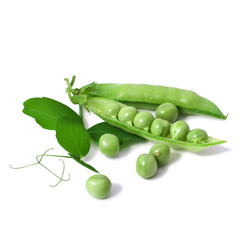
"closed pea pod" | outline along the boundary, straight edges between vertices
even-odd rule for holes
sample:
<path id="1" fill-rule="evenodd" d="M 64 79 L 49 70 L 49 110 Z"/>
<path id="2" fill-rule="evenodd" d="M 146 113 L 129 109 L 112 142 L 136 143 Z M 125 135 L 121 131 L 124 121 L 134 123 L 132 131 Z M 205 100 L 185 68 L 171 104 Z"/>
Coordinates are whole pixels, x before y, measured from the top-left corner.
<path id="1" fill-rule="evenodd" d="M 149 131 L 151 124 L 154 119 L 153 115 L 151 113 L 147 112 L 139 112 L 135 117 L 133 121 L 135 127 L 136 127 L 145 131 Z"/>
<path id="2" fill-rule="evenodd" d="M 189 131 L 189 128 L 188 124 L 184 121 L 178 121 L 174 123 L 173 123 L 170 129 L 170 134 L 172 139 L 180 140 L 183 141 L 185 140 L 187 135 Z"/>
<path id="3" fill-rule="evenodd" d="M 151 126 L 150 130 L 152 134 L 159 136 L 167 137 L 170 131 L 170 123 L 167 121 L 159 118 L 155 118 L 157 119 L 154 119 L 151 125 Z"/>
<path id="4" fill-rule="evenodd" d="M 206 131 L 202 129 L 194 129 L 190 131 L 189 132 L 186 137 L 186 139 L 188 142 L 199 143 L 206 143 L 208 139 L 208 136 Z"/>
<path id="5" fill-rule="evenodd" d="M 159 104 L 166 103 L 171 103 L 177 106 L 182 112 L 202 114 L 218 118 L 225 119 L 227 118 L 215 104 L 209 100 L 199 95 L 193 91 L 177 88 L 158 85 L 138 84 L 99 84 L 93 83 L 88 86 L 87 91 L 87 95 L 96 97 L 97 96 L 101 97 L 115 100 L 140 108 L 151 110 L 156 110 Z M 76 90 L 78 94 L 84 94 L 86 86 Z"/>
<path id="6" fill-rule="evenodd" d="M 170 122 L 174 122 L 177 118 L 178 116 L 178 110 L 176 106 L 174 104 L 170 103 L 164 103 L 158 106 L 160 107 L 157 108 L 155 113 L 157 118 L 160 118 L 166 120 Z"/>

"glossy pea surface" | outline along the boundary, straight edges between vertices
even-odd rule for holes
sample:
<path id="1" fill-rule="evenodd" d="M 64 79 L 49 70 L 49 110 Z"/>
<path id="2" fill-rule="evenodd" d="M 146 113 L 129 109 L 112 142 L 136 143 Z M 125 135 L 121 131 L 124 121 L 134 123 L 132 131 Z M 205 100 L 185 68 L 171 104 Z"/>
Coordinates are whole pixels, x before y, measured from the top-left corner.
<path id="1" fill-rule="evenodd" d="M 149 131 L 151 124 L 154 119 L 153 115 L 151 113 L 147 112 L 139 112 L 135 117 L 133 121 L 134 126 L 140 129 L 147 131 Z"/>
<path id="2" fill-rule="evenodd" d="M 86 188 L 89 194 L 95 198 L 99 199 L 106 198 L 109 194 L 111 190 L 111 182 L 105 175 L 99 174 L 95 174 L 88 179 L 86 183 Z"/>
<path id="3" fill-rule="evenodd" d="M 170 150 L 169 146 L 163 143 L 159 143 L 152 146 L 149 152 L 149 154 L 154 156 L 157 161 L 158 167 L 161 167 L 167 164 L 168 161 L 170 156 Z"/>
<path id="4" fill-rule="evenodd" d="M 186 139 L 188 142 L 197 143 L 206 143 L 208 139 L 208 135 L 206 131 L 202 129 L 194 129 L 190 131 L 189 131 L 188 135 L 187 133 Z"/>
<path id="5" fill-rule="evenodd" d="M 118 104 L 114 103 L 109 103 L 109 105 L 108 103 L 104 109 L 104 115 L 114 118 L 117 118 L 118 114 L 120 110 L 120 106 Z"/>
<path id="6" fill-rule="evenodd" d="M 127 106 L 122 108 L 121 108 L 118 114 L 118 119 L 119 121 L 127 124 L 132 125 L 134 117 L 135 117 L 138 112 L 138 111 L 135 107 Z"/>
<path id="7" fill-rule="evenodd" d="M 119 140 L 115 135 L 111 134 L 105 134 L 101 136 L 99 140 L 99 148 L 102 154 L 106 155 L 107 156 L 115 156 L 119 151 Z"/>
<path id="8" fill-rule="evenodd" d="M 184 121 L 175 121 L 177 122 L 173 123 L 170 129 L 170 134 L 172 139 L 178 140 L 182 140 L 182 141 L 186 140 L 186 137 L 189 131 L 189 125 Z"/>
<path id="9" fill-rule="evenodd" d="M 156 159 L 152 155 L 148 154 L 142 154 L 138 157 L 136 165 L 136 170 L 139 176 L 143 177 L 144 178 L 149 178 L 153 177 L 156 173 L 158 168 Z"/>
<path id="10" fill-rule="evenodd" d="M 152 134 L 159 136 L 167 137 L 170 131 L 170 124 L 167 120 L 159 119 L 161 118 L 157 118 L 155 119 L 154 119 L 151 125 L 151 126 L 150 130 Z"/>
<path id="11" fill-rule="evenodd" d="M 155 113 L 157 118 L 160 118 L 166 120 L 170 122 L 174 122 L 177 119 L 178 115 L 178 110 L 176 106 L 174 104 L 170 103 L 164 103 L 160 105 L 159 104 L 158 108 L 157 108 Z"/>

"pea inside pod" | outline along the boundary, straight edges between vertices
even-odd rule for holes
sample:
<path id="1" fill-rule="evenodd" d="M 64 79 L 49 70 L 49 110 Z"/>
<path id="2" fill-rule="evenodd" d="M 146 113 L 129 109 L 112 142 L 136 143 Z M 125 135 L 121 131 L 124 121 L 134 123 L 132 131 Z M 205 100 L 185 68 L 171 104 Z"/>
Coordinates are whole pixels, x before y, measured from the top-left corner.
<path id="1" fill-rule="evenodd" d="M 208 140 L 208 135 L 206 131 L 202 129 L 194 129 L 190 131 L 189 132 L 186 137 L 186 139 L 188 142 L 197 143 L 206 143 Z"/>
<path id="2" fill-rule="evenodd" d="M 135 117 L 133 121 L 135 127 L 136 127 L 145 131 L 149 131 L 151 124 L 154 119 L 153 115 L 151 113 L 147 112 L 139 112 Z"/>
<path id="3" fill-rule="evenodd" d="M 173 123 L 170 129 L 170 134 L 172 139 L 178 140 L 185 141 L 187 135 L 189 131 L 189 125 L 184 121 L 175 121 L 177 122 Z"/>
<path id="4" fill-rule="evenodd" d="M 120 110 L 120 106 L 118 104 L 114 103 L 109 103 L 109 105 L 108 103 L 104 109 L 104 113 L 105 115 L 116 119 Z"/>
<path id="5" fill-rule="evenodd" d="M 155 113 L 157 118 L 160 118 L 166 120 L 170 122 L 172 122 L 176 121 L 176 120 L 178 116 L 178 110 L 177 108 L 174 104 L 170 103 L 164 103 L 160 105 L 159 104 L 158 108 L 157 108 Z"/>
<path id="6" fill-rule="evenodd" d="M 126 106 L 121 108 L 118 114 L 118 120 L 123 123 L 125 123 L 130 125 L 134 124 L 133 123 L 134 118 L 138 112 L 138 110 L 134 107 L 130 106 Z"/>
<path id="7" fill-rule="evenodd" d="M 150 130 L 152 134 L 159 136 L 167 137 L 169 135 L 170 129 L 170 123 L 167 121 L 159 118 L 155 118 L 157 119 L 154 119 L 151 125 L 151 126 Z"/>

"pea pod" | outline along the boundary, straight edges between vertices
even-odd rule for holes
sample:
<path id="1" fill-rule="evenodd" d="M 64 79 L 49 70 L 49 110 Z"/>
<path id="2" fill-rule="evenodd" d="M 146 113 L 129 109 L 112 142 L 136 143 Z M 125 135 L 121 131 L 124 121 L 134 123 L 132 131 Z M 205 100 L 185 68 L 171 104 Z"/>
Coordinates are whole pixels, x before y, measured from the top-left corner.
<path id="1" fill-rule="evenodd" d="M 192 91 L 178 88 L 168 87 L 156 85 L 138 84 L 99 84 L 93 83 L 85 86 L 79 89 L 75 89 L 75 93 L 81 93 L 87 90 L 87 94 L 90 96 L 97 96 L 115 100 L 140 108 L 152 110 L 156 110 L 159 104 L 166 103 L 172 103 L 176 105 L 182 112 L 189 113 L 193 113 L 202 114 L 222 119 L 226 119 L 227 118 L 215 104 L 209 100 L 203 97 Z"/>
<path id="2" fill-rule="evenodd" d="M 218 139 L 212 137 L 208 137 L 208 141 L 205 143 L 200 143 L 202 144 L 170 139 L 170 138 L 158 136 L 144 130 L 137 128 L 136 127 L 126 123 L 120 122 L 118 119 L 110 117 L 104 114 L 104 110 L 106 105 L 113 103 L 118 104 L 121 108 L 126 106 L 125 104 L 109 99 L 98 97 L 94 97 L 86 96 L 80 100 L 82 105 L 93 112 L 94 113 L 105 121 L 111 125 L 119 128 L 125 131 L 139 136 L 153 142 L 158 143 L 163 142 L 174 148 L 182 148 L 192 152 L 197 152 L 202 150 L 208 147 L 226 142 L 226 141 Z M 70 98 L 74 104 L 78 101 L 74 95 L 74 98 Z M 84 99 L 84 101 L 81 100 Z"/>

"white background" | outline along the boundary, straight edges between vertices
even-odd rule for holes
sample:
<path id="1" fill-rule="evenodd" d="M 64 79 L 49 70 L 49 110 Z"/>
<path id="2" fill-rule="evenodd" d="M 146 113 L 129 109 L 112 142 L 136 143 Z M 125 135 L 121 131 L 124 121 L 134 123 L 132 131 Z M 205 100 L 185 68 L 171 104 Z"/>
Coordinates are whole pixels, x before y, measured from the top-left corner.
<path id="1" fill-rule="evenodd" d="M 200 1 L 135 1 L 129 0 L 113 1 L 59 1 L 19 1 L 3 0 L 0 4 L 1 43 L 0 49 L 1 105 L 1 149 L 0 174 L 1 194 L 0 201 L 1 239 L 59 239 L 162 239 L 166 240 L 181 239 L 187 240 L 240 239 L 240 211 L 239 110 L 240 46 L 240 6 L 239 1 L 204 0 Z M 136 175 L 135 166 L 137 156 L 149 150 L 153 143 L 139 144 L 131 147 L 112 159 L 101 155 L 94 145 L 85 160 L 111 179 L 113 186 L 110 196 L 103 200 L 92 199 L 85 189 L 85 182 L 93 173 L 70 159 L 66 159 L 66 174 L 70 172 L 71 179 L 54 188 L 48 186 L 57 182 L 56 178 L 39 166 L 18 170 L 11 170 L 8 165 L 19 166 L 35 162 L 35 156 L 42 153 L 50 147 L 54 147 L 52 154 L 67 154 L 57 143 L 54 131 L 44 130 L 31 118 L 22 113 L 23 102 L 29 98 L 46 96 L 61 101 L 77 111 L 77 107 L 71 104 L 65 92 L 66 86 L 63 78 L 77 75 L 76 88 L 94 81 L 120 83 L 144 83 L 178 87 L 193 90 L 216 103 L 225 114 L 230 113 L 226 121 L 203 116 L 190 116 L 186 118 L 191 128 L 200 127 L 208 131 L 209 135 L 229 141 L 223 145 L 213 147 L 200 153 L 178 152 L 173 150 L 169 166 L 161 169 L 153 179 L 145 180 Z M 62 167 L 61 162 L 56 158 L 45 158 L 44 163 L 60 176 Z M 92 114 L 84 113 L 87 127 L 101 121 Z"/>

